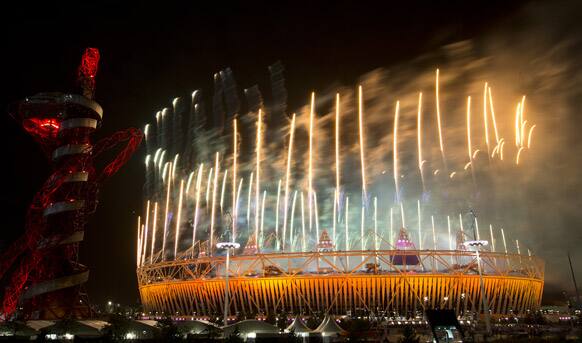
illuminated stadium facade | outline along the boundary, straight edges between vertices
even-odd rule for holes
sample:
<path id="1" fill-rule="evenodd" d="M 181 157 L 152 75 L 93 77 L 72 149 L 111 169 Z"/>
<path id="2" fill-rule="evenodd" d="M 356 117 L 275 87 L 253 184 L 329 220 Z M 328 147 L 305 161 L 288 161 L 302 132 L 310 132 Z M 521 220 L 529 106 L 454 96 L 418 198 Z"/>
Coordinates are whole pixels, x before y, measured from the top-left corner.
<path id="1" fill-rule="evenodd" d="M 469 251 L 419 250 L 402 251 L 394 250 L 373 251 L 331 251 L 242 255 L 232 257 L 229 272 L 230 314 L 239 313 L 243 315 L 289 313 L 329 313 L 342 315 L 348 313 L 400 314 L 404 315 L 428 308 L 453 308 L 458 314 L 480 312 L 482 306 L 475 254 Z M 138 270 L 141 297 L 146 312 L 154 312 L 205 317 L 223 313 L 225 257 L 216 257 L 188 258 L 145 265 Z M 539 258 L 512 254 L 481 252 L 485 287 L 490 310 L 494 314 L 522 313 L 540 306 L 543 287 L 544 265 Z M 393 264 L 400 257 L 420 259 L 417 265 Z"/>
<path id="2" fill-rule="evenodd" d="M 215 247 L 220 242 L 237 242 L 241 247 L 232 251 L 228 273 L 229 313 L 233 316 L 265 316 L 284 313 L 371 314 L 383 316 L 406 316 L 434 308 L 455 309 L 460 316 L 483 312 L 485 298 L 492 314 L 523 313 L 540 307 L 544 278 L 544 262 L 501 229 L 508 217 L 515 217 L 513 192 L 505 191 L 520 186 L 514 175 L 528 165 L 534 120 L 524 121 L 525 98 L 520 96 L 515 117 L 502 122 L 515 123 L 515 147 L 503 138 L 509 128 L 495 118 L 491 89 L 485 82 L 483 96 L 484 140 L 472 136 L 482 119 L 471 121 L 471 97 L 467 98 L 466 129 L 467 147 L 460 144 L 446 146 L 445 126 L 441 121 L 445 106 L 439 105 L 439 70 L 436 75 L 434 104 L 423 104 L 421 93 L 413 107 L 395 102 L 393 122 L 387 121 L 379 84 L 368 84 L 317 100 L 312 92 L 309 105 L 289 116 L 281 64 L 270 66 L 271 101 L 265 102 L 256 85 L 244 90 L 243 104 L 230 69 L 215 74 L 211 114 L 207 111 L 200 91 L 178 98 L 155 115 L 155 122 L 145 127 L 147 150 L 145 161 L 144 211 L 137 224 L 137 272 L 140 295 L 146 313 L 207 318 L 224 312 L 226 252 Z M 466 241 L 485 242 L 478 252 L 467 248 Z M 374 90 L 372 99 L 364 97 L 363 88 Z M 433 117 L 423 115 L 429 106 L 436 110 Z M 473 207 L 480 212 L 481 231 Z"/>

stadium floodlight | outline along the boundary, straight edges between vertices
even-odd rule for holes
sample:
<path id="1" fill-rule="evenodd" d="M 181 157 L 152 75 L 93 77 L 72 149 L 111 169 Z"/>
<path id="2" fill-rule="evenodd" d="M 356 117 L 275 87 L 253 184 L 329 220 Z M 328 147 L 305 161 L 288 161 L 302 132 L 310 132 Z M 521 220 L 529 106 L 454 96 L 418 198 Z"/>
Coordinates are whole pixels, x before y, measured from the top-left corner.
<path id="1" fill-rule="evenodd" d="M 240 244 L 235 242 L 221 242 L 216 244 L 217 249 L 225 249 L 226 251 L 225 277 L 225 290 L 224 313 L 224 326 L 227 326 L 228 324 L 229 301 L 228 297 L 229 295 L 229 286 L 228 279 L 229 275 L 230 253 L 230 249 L 236 249 L 240 248 Z"/>
<path id="2" fill-rule="evenodd" d="M 483 277 L 482 273 L 481 260 L 479 252 L 480 248 L 488 245 L 488 240 L 472 240 L 470 241 L 465 241 L 464 243 L 465 247 L 469 248 L 473 248 L 475 251 L 480 282 L 481 294 L 482 294 L 483 306 L 485 316 L 486 332 L 488 336 L 491 332 L 490 317 L 488 302 L 488 298 L 485 289 Z"/>

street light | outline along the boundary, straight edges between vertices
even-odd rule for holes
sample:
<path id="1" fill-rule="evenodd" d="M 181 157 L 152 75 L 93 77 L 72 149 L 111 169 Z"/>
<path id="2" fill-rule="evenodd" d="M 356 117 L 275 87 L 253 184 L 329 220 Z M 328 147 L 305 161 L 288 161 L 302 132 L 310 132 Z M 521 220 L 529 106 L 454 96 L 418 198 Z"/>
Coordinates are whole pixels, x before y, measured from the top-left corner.
<path id="1" fill-rule="evenodd" d="M 481 261 L 479 251 L 480 248 L 488 245 L 488 241 L 484 240 L 473 240 L 471 241 L 466 241 L 462 244 L 464 244 L 466 248 L 474 248 L 476 254 L 477 264 L 480 281 L 480 285 L 483 301 L 483 306 L 485 314 L 485 318 L 486 330 L 487 335 L 490 335 L 491 331 L 490 320 L 490 315 L 488 305 L 488 298 L 485 292 L 485 288 L 484 283 L 482 272 Z"/>
<path id="2" fill-rule="evenodd" d="M 216 244 L 217 249 L 225 249 L 226 251 L 225 279 L 225 289 L 224 312 L 224 326 L 227 326 L 228 322 L 227 322 L 229 306 L 229 286 L 228 281 L 229 275 L 230 253 L 231 249 L 238 249 L 240 246 L 240 244 L 235 242 L 221 242 Z"/>

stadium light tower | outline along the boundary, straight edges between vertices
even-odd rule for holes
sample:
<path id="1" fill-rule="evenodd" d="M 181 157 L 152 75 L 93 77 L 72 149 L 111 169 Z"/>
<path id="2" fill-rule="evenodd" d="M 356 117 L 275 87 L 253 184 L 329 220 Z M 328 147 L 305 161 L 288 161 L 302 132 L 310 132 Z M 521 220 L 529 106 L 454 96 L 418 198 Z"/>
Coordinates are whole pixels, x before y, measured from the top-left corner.
<path id="1" fill-rule="evenodd" d="M 486 334 L 489 336 L 491 332 L 490 317 L 488 302 L 488 298 L 485 291 L 485 287 L 482 273 L 481 260 L 479 252 L 480 248 L 488 245 L 488 240 L 479 240 L 475 238 L 474 240 L 466 241 L 463 243 L 468 250 L 472 248 L 475 251 L 480 282 L 480 285 L 483 302 L 483 306 L 485 314 Z M 473 210 L 469 211 L 473 217 L 473 221 L 472 226 L 475 236 L 475 224 L 476 216 Z"/>
<path id="2" fill-rule="evenodd" d="M 228 313 L 229 307 L 229 285 L 228 281 L 229 275 L 230 253 L 231 249 L 236 249 L 240 248 L 240 244 L 235 242 L 221 242 L 216 244 L 217 249 L 225 249 L 226 251 L 225 277 L 225 289 L 224 312 L 224 326 L 227 326 Z"/>

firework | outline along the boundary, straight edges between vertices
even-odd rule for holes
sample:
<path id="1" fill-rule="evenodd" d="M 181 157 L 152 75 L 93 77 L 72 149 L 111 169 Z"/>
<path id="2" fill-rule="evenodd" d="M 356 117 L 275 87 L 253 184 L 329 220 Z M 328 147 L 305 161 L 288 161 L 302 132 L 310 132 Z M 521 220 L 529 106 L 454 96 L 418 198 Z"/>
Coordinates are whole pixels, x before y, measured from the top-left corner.
<path id="1" fill-rule="evenodd" d="M 183 196 L 184 186 L 184 182 L 185 181 L 181 180 L 180 185 L 180 189 L 177 213 L 175 231 L 175 236 L 174 255 L 174 259 L 177 259 L 178 247 L 180 236 L 179 238 L 180 232 L 181 216 L 182 212 Z"/>
<path id="2" fill-rule="evenodd" d="M 365 203 L 366 195 L 367 194 L 366 189 L 365 156 L 364 152 L 365 148 L 364 131 L 363 124 L 364 126 L 363 115 L 363 97 L 362 86 L 358 86 L 358 118 L 360 153 L 361 166 L 362 188 L 362 203 Z"/>
<path id="3" fill-rule="evenodd" d="M 156 201 L 154 204 L 154 211 L 153 220 L 152 227 L 153 225 L 152 232 L 152 238 L 150 254 L 150 264 L 153 263 L 153 259 L 155 243 L 156 234 L 157 220 L 158 208 L 158 204 Z"/>
<path id="4" fill-rule="evenodd" d="M 440 151 L 443 164 L 443 168 L 447 171 L 447 164 L 446 160 L 443 140 L 442 125 L 440 108 L 439 87 L 439 69 L 436 69 L 435 86 L 436 109 L 437 117 L 437 123 L 439 142 Z"/>
<path id="5" fill-rule="evenodd" d="M 211 255 L 214 248 L 214 229 L 215 221 L 216 199 L 216 195 L 218 182 L 219 168 L 219 153 L 217 152 L 215 156 L 215 162 L 214 171 L 213 184 L 212 199 L 210 223 L 210 235 L 209 239 L 210 245 L 209 252 Z"/>
<path id="6" fill-rule="evenodd" d="M 167 233 L 169 222 L 169 216 L 168 216 L 170 204 L 170 197 L 171 183 L 168 176 L 167 185 L 167 191 L 165 209 L 164 223 L 164 227 L 162 245 L 162 260 L 166 259 L 165 258 L 165 253 L 166 241 Z M 171 170 L 171 161 L 170 163 L 170 168 Z M 168 175 L 170 172 L 170 170 L 168 170 Z"/>
<path id="7" fill-rule="evenodd" d="M 424 162 L 422 156 L 422 92 L 420 92 L 418 101 L 417 124 L 417 135 L 418 157 L 418 168 L 420 173 L 423 191 L 424 192 L 426 191 L 424 174 L 423 171 L 423 164 Z"/>
<path id="8" fill-rule="evenodd" d="M 398 128 L 399 108 L 400 105 L 398 100 L 396 104 L 394 119 L 393 136 L 393 175 L 395 187 L 396 199 L 397 202 L 400 202 L 399 185 L 398 159 Z M 404 222 L 403 225 L 404 228 Z"/>
<path id="9" fill-rule="evenodd" d="M 246 115 L 236 111 L 221 125 L 233 125 L 227 130 L 215 130 L 203 127 L 204 109 L 197 94 L 193 94 L 191 116 L 194 124 L 183 137 L 173 137 L 176 124 L 170 121 L 182 119 L 180 101 L 176 98 L 172 106 L 156 114 L 157 125 L 147 125 L 148 140 L 153 143 L 155 135 L 159 146 L 149 146 L 145 157 L 148 197 L 144 202 L 145 211 L 138 238 L 139 264 L 167 259 L 166 246 L 169 227 L 174 228 L 174 258 L 180 257 L 185 222 L 192 229 L 191 258 L 203 253 L 213 254 L 215 239 L 229 233 L 224 214 L 232 216 L 231 238 L 242 243 L 253 235 L 259 252 L 316 251 L 323 230 L 330 231 L 333 249 L 375 249 L 394 248 L 396 224 L 405 229 L 415 228 L 414 243 L 419 249 L 425 249 L 427 236 L 423 229 L 430 218 L 433 240 L 432 249 L 454 249 L 451 219 L 455 209 L 437 201 L 450 196 L 453 203 L 479 202 L 479 181 L 483 173 L 499 173 L 508 168 L 482 168 L 480 152 L 487 152 L 488 164 L 502 164 L 507 154 L 514 167 L 529 158 L 535 126 L 531 118 L 525 119 L 525 97 L 521 96 L 508 126 L 499 125 L 495 114 L 491 83 L 481 83 L 483 121 L 476 121 L 472 112 L 472 95 L 467 96 L 465 116 L 466 144 L 451 145 L 445 153 L 445 133 L 441 97 L 440 72 L 437 68 L 435 78 L 436 121 L 429 120 L 425 113 L 423 92 L 419 92 L 413 103 L 395 102 L 391 131 L 380 125 L 375 115 L 387 115 L 376 107 L 380 99 L 371 97 L 364 102 L 363 85 L 356 86 L 352 103 L 340 104 L 340 92 L 334 92 L 332 97 L 322 96 L 318 108 L 331 110 L 319 117 L 316 110 L 315 91 L 311 93 L 306 109 L 300 116 L 292 114 L 287 128 L 277 126 L 277 119 L 267 113 L 261 99 L 254 102 Z M 516 149 L 508 146 L 500 131 L 514 125 Z M 238 228 L 245 221 L 238 211 L 244 187 L 246 206 L 246 231 Z M 360 195 L 359 213 L 350 213 L 349 199 Z M 425 137 L 430 128 L 438 130 L 438 144 Z M 163 228 L 161 250 L 155 243 L 158 224 Z M 240 145 L 246 135 L 255 137 L 255 144 L 247 147 Z M 392 173 L 394 187 L 386 187 L 386 173 Z M 353 119 L 343 120 L 342 111 L 356 114 Z M 463 232 L 463 216 L 460 212 L 458 229 Z M 180 142 L 197 142 L 181 150 Z M 290 138 L 280 139 L 280 131 L 287 131 Z M 379 141 L 393 144 L 389 152 Z M 470 185 L 470 190 L 464 199 L 460 193 Z M 447 227 L 436 225 L 446 217 Z M 447 131 L 461 133 L 461 126 Z M 478 223 L 475 219 L 475 234 L 479 235 Z M 462 122 L 459 117 L 449 125 Z M 474 135 L 482 126 L 483 134 Z M 390 209 L 385 216 L 380 209 Z M 493 241 L 493 230 L 490 224 L 490 236 Z M 345 245 L 334 241 L 343 238 Z M 209 166 L 205 176 L 204 164 Z M 301 220 L 300 232 L 296 223 Z"/>
<path id="10" fill-rule="evenodd" d="M 285 241 L 288 216 L 288 211 L 289 203 L 288 205 L 289 197 L 289 185 L 291 176 L 290 175 L 291 161 L 292 157 L 293 145 L 293 140 L 295 128 L 295 120 L 296 116 L 293 114 L 291 123 L 290 134 L 288 149 L 286 169 L 285 185 L 284 200 L 284 209 L 283 232 L 283 248 L 285 248 Z"/>
<path id="11" fill-rule="evenodd" d="M 312 227 L 312 203 L 313 181 L 313 153 L 314 119 L 315 95 L 312 91 L 311 98 L 309 118 L 309 144 L 308 167 L 308 198 L 309 222 L 309 226 L 310 232 Z"/>
<path id="12" fill-rule="evenodd" d="M 237 212 L 238 208 L 237 203 L 237 170 L 238 140 L 238 136 L 237 121 L 235 118 L 233 121 L 233 162 L 232 185 L 232 218 L 233 216 L 232 225 L 232 240 L 236 242 L 237 234 L 237 219 L 238 217 Z"/>
<path id="13" fill-rule="evenodd" d="M 336 188 L 335 201 L 339 203 L 339 197 L 338 195 L 340 191 L 340 96 L 338 92 L 336 95 L 335 118 L 335 158 L 336 180 Z M 334 214 L 335 216 L 335 211 Z"/>

